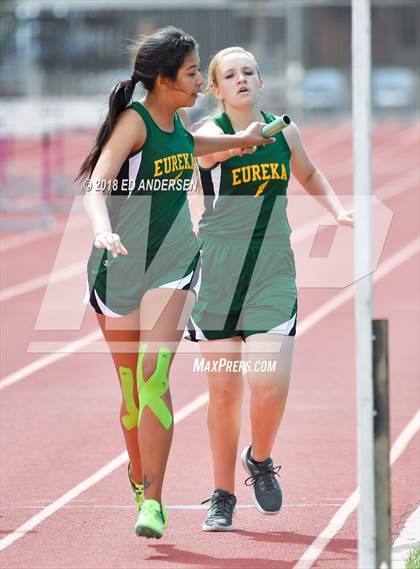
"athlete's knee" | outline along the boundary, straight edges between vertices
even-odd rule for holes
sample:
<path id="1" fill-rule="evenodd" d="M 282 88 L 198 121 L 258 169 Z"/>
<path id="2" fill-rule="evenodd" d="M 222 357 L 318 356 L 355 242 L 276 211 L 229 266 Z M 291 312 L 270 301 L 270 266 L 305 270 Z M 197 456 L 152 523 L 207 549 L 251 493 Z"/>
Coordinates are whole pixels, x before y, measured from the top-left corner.
<path id="1" fill-rule="evenodd" d="M 172 354 L 167 348 L 161 347 L 156 354 L 146 360 L 147 348 L 147 344 L 141 344 L 137 366 L 137 384 L 139 404 L 138 424 L 139 424 L 145 407 L 149 407 L 150 410 L 164 427 L 168 430 L 172 424 L 173 419 L 171 410 L 163 399 L 163 396 L 169 391 L 169 370 Z"/>
<path id="2" fill-rule="evenodd" d="M 280 403 L 287 397 L 288 389 L 288 379 L 277 376 L 268 380 L 263 380 L 260 378 L 249 382 L 251 395 L 254 403 L 264 406 L 277 405 L 280 401 Z"/>
<path id="3" fill-rule="evenodd" d="M 157 366 L 158 354 L 154 352 L 145 351 L 141 363 L 141 370 L 142 376 L 144 381 L 147 382 L 154 373 Z M 139 359 L 141 356 L 139 354 Z"/>
<path id="4" fill-rule="evenodd" d="M 240 405 L 242 401 L 243 387 L 242 382 L 236 381 L 229 381 L 215 380 L 210 389 L 210 405 L 211 405 L 228 409 L 228 410 L 236 405 Z"/>

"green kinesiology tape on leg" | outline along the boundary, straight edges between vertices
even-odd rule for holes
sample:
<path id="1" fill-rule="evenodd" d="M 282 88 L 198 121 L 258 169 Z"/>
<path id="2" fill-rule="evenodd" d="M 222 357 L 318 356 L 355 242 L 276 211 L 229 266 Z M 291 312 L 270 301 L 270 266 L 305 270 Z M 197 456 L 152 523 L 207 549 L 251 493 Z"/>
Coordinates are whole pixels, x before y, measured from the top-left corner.
<path id="1" fill-rule="evenodd" d="M 139 411 L 134 400 L 133 390 L 134 384 L 133 371 L 129 368 L 119 366 L 119 373 L 124 403 L 127 411 L 127 415 L 125 415 L 121 418 L 124 427 L 129 430 L 137 426 Z"/>
<path id="2" fill-rule="evenodd" d="M 169 385 L 168 372 L 172 353 L 164 347 L 160 348 L 157 357 L 156 369 L 147 381 L 144 380 L 142 369 L 142 364 L 147 348 L 147 344 L 143 344 L 140 349 L 137 367 L 137 383 L 139 398 L 139 406 L 138 425 L 140 422 L 143 411 L 146 406 L 150 409 L 165 428 L 169 429 L 172 423 L 172 413 L 162 398 L 164 394 L 168 391 Z"/>

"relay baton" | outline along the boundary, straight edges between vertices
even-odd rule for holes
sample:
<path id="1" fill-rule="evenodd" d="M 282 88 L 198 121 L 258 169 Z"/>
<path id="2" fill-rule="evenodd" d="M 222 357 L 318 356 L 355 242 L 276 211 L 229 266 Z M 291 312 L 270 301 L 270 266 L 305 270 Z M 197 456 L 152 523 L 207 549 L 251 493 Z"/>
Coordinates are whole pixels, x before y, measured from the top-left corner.
<path id="1" fill-rule="evenodd" d="M 282 130 L 286 127 L 291 123 L 291 118 L 287 115 L 283 115 L 270 123 L 262 127 L 261 132 L 262 136 L 266 138 L 270 138 Z"/>

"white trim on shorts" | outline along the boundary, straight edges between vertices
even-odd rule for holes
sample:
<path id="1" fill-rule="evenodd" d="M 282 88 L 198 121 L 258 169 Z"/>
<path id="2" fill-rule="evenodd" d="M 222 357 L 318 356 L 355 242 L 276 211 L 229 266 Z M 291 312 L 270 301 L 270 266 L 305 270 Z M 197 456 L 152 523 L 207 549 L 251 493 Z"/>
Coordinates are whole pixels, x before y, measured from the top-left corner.
<path id="1" fill-rule="evenodd" d="M 117 313 L 116 313 L 106 306 L 100 298 L 95 289 L 94 291 L 95 297 L 98 304 L 104 316 L 115 318 L 123 317 L 125 315 L 121 315 Z"/>
<path id="2" fill-rule="evenodd" d="M 181 289 L 185 286 L 190 283 L 193 277 L 194 271 L 193 271 L 188 275 L 180 279 L 162 285 L 157 288 L 164 288 Z M 100 309 L 103 315 L 114 318 L 119 318 L 124 316 L 113 311 L 108 307 L 104 303 L 100 298 L 95 289 L 94 290 L 95 298 Z M 87 283 L 85 296 L 83 300 L 84 304 L 89 304 L 90 294 L 88 281 Z"/>
<path id="3" fill-rule="evenodd" d="M 193 325 L 195 332 L 196 336 L 196 340 L 200 340 L 209 341 L 209 339 L 205 337 L 203 332 L 197 325 L 194 321 L 191 315 L 189 321 Z M 188 332 L 187 328 L 186 331 Z"/>
<path id="4" fill-rule="evenodd" d="M 296 313 L 290 320 L 271 329 L 266 332 L 267 333 L 275 334 L 280 335 L 289 335 L 295 324 L 296 320 Z"/>
<path id="5" fill-rule="evenodd" d="M 296 320 L 296 313 L 291 319 L 286 322 L 279 325 L 265 332 L 260 332 L 263 333 L 281 335 L 288 336 L 293 328 L 295 324 Z M 196 336 L 196 340 L 209 341 L 213 341 L 205 336 L 203 332 L 194 321 L 191 315 L 189 320 L 192 324 L 194 328 Z M 229 337 L 225 338 L 219 338 L 222 339 L 229 339 Z"/>
<path id="6" fill-rule="evenodd" d="M 158 288 L 166 288 L 181 289 L 185 286 L 191 282 L 194 272 L 195 271 L 190 272 L 187 276 L 182 278 L 159 286 Z"/>

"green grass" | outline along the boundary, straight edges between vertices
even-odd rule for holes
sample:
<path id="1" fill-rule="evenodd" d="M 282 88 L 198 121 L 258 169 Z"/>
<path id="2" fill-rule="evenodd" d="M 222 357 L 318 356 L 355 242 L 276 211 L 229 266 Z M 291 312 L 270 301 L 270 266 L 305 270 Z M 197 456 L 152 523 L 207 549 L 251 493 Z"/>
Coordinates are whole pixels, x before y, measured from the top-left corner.
<path id="1" fill-rule="evenodd" d="M 410 551 L 409 555 L 406 561 L 405 568 L 406 569 L 420 569 L 420 547 L 419 547 L 414 550 Z"/>

